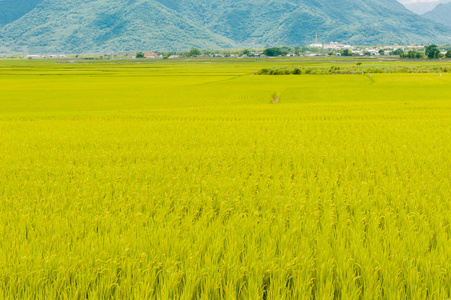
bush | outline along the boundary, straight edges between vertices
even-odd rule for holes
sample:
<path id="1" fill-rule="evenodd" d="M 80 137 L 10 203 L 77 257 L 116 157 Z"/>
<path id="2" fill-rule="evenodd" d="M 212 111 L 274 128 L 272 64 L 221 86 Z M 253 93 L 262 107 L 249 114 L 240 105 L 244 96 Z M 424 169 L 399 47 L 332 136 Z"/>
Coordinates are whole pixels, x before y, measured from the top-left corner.
<path id="1" fill-rule="evenodd" d="M 273 48 L 266 48 L 263 52 L 264 55 L 267 56 L 271 57 L 280 56 L 288 54 L 288 52 L 284 49 L 275 47 Z"/>
<path id="2" fill-rule="evenodd" d="M 191 50 L 187 52 L 187 56 L 190 57 L 194 57 L 202 55 L 202 52 L 197 48 L 192 48 Z"/>
<path id="3" fill-rule="evenodd" d="M 256 73 L 259 75 L 302 75 L 304 74 L 309 75 L 332 74 L 351 74 L 374 73 L 374 74 L 381 73 L 428 73 L 451 72 L 451 68 L 449 67 L 425 65 L 419 66 L 376 66 L 368 65 L 364 66 L 358 65 L 356 66 L 347 66 L 339 67 L 335 66 L 327 67 L 298 67 L 290 68 L 286 67 L 280 68 L 263 68 Z"/>
<path id="4" fill-rule="evenodd" d="M 400 55 L 400 58 L 419 59 L 425 58 L 424 57 L 424 55 L 420 52 L 414 51 L 412 50 L 407 53 L 404 53 Z"/>

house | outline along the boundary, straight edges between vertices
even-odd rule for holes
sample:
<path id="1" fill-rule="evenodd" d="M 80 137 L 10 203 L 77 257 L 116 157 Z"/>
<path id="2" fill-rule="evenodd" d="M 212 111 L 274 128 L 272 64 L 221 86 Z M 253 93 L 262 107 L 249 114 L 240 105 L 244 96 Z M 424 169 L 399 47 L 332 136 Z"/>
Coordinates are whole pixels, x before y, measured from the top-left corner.
<path id="1" fill-rule="evenodd" d="M 156 59 L 160 58 L 160 56 L 153 52 L 148 52 L 144 54 L 144 58 L 151 59 Z"/>
<path id="2" fill-rule="evenodd" d="M 331 42 L 330 44 L 326 44 L 324 45 L 324 49 L 338 50 L 342 50 L 347 49 L 351 50 L 354 48 L 350 45 L 346 45 L 338 42 Z"/>
<path id="3" fill-rule="evenodd" d="M 40 55 L 27 55 L 23 58 L 28 59 L 42 59 L 42 56 Z"/>
<path id="4" fill-rule="evenodd" d="M 176 59 L 180 58 L 180 55 L 172 55 L 167 58 L 171 59 Z"/>
<path id="5" fill-rule="evenodd" d="M 323 44 L 319 43 L 313 43 L 315 44 L 310 44 L 309 47 L 314 48 L 322 48 L 323 46 Z"/>
<path id="6" fill-rule="evenodd" d="M 364 56 L 364 51 L 360 50 L 356 50 L 351 52 L 353 53 L 351 54 L 358 56 Z"/>

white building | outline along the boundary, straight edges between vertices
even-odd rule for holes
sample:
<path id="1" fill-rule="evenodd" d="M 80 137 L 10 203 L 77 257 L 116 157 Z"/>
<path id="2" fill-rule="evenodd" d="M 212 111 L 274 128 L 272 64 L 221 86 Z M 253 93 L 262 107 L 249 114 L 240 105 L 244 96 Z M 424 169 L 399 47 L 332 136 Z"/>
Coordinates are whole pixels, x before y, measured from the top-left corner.
<path id="1" fill-rule="evenodd" d="M 313 43 L 315 44 L 310 44 L 309 47 L 316 48 L 323 48 L 323 44 L 319 43 Z"/>
<path id="2" fill-rule="evenodd" d="M 338 42 L 331 42 L 330 44 L 326 44 L 322 47 L 325 49 L 336 50 L 341 50 L 348 49 L 350 50 L 354 48 L 350 45 L 346 45 Z"/>
<path id="3" fill-rule="evenodd" d="M 40 55 L 27 55 L 23 58 L 28 59 L 42 59 L 42 56 Z"/>

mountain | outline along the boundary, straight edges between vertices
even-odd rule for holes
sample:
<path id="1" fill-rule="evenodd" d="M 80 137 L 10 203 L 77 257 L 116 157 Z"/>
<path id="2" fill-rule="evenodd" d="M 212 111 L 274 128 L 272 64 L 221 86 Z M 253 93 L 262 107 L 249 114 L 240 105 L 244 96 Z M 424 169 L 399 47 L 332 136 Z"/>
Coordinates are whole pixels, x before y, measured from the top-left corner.
<path id="1" fill-rule="evenodd" d="M 7 24 L 14 21 L 18 19 L 35 8 L 35 7 L 44 0 L 0 0 L 0 26 Z"/>
<path id="2" fill-rule="evenodd" d="M 44 0 L 31 11 L 12 23 L 5 25 L 0 31 L 0 41 L 12 52 L 40 53 L 63 52 L 67 53 L 108 52 L 148 49 L 159 50 L 184 50 L 190 46 L 205 48 L 224 48 L 234 46 L 233 42 L 225 37 L 215 34 L 207 29 L 199 26 L 187 19 L 182 15 L 155 1 L 141 0 Z"/>
<path id="3" fill-rule="evenodd" d="M 436 7 L 441 3 L 446 3 L 451 1 L 451 0 L 434 0 L 432 1 L 422 2 L 418 2 L 404 3 L 404 6 L 410 10 L 420 15 L 424 14 L 429 11 L 433 10 Z"/>
<path id="4" fill-rule="evenodd" d="M 305 45 L 313 42 L 316 33 L 323 42 L 336 41 L 357 44 L 397 44 L 440 43 L 449 42 L 451 35 L 451 29 L 421 17 L 409 11 L 401 4 L 395 0 L 225 0 L 218 1 L 206 0 L 40 0 L 13 0 L 23 2 L 28 9 L 16 14 L 12 21 L 0 28 L 0 52 L 33 52 L 38 53 L 61 52 L 69 53 L 108 52 L 146 50 L 186 50 L 193 46 L 203 48 L 250 47 L 269 45 Z"/>
<path id="5" fill-rule="evenodd" d="M 451 27 L 451 2 L 448 3 L 439 5 L 433 10 L 424 14 L 423 17 Z"/>
<path id="6" fill-rule="evenodd" d="M 244 45 L 296 45 L 312 43 L 316 33 L 323 42 L 336 41 L 358 44 L 402 44 L 440 42 L 447 40 L 451 37 L 450 31 L 435 23 L 425 20 L 409 11 L 401 4 L 394 0 L 246 0 L 242 1 L 230 0 L 217 1 L 205 0 L 156 0 L 168 7 L 183 13 L 193 20 L 214 32 L 228 37 Z"/>

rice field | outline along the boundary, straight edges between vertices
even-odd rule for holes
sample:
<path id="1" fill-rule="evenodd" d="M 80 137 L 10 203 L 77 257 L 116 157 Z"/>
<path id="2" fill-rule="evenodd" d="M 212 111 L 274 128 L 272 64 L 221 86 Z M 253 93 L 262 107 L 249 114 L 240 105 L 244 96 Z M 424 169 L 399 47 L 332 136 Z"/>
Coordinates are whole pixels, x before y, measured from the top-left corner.
<path id="1" fill-rule="evenodd" d="M 0 299 L 426 299 L 448 299 L 451 294 L 451 73 L 346 75 L 260 76 L 254 74 L 263 68 L 299 66 L 352 66 L 356 62 L 343 59 L 333 62 L 325 60 L 228 62 L 218 61 L 168 63 L 104 62 L 68 64 L 0 60 Z M 410 62 L 367 62 L 387 66 L 414 65 Z M 451 66 L 451 62 L 422 62 L 418 64 Z"/>

